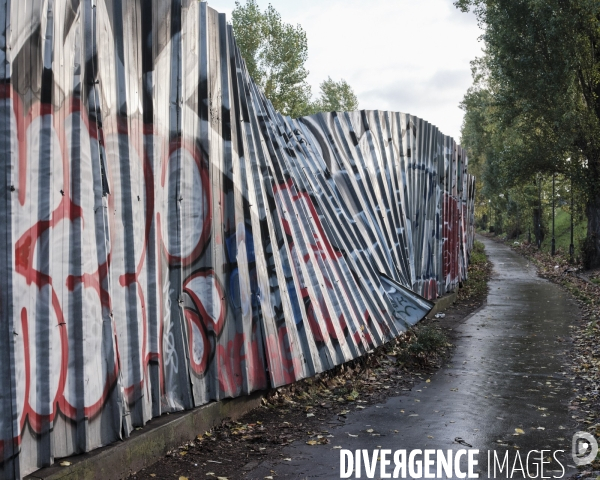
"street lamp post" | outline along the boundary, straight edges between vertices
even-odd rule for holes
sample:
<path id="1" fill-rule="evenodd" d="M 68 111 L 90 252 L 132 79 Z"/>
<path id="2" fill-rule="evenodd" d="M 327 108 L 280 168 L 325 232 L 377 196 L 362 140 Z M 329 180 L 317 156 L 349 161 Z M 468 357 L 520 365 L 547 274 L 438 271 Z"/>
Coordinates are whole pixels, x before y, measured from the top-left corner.
<path id="1" fill-rule="evenodd" d="M 556 174 L 553 174 L 552 191 L 552 234 L 551 251 L 551 255 L 555 256 L 555 249 L 556 245 L 555 240 L 555 182 Z"/>
<path id="2" fill-rule="evenodd" d="M 537 241 L 538 249 L 541 249 L 541 214 L 542 210 L 541 203 L 541 176 L 539 176 L 538 179 L 538 215 L 537 236 Z"/>
<path id="3" fill-rule="evenodd" d="M 520 241 L 520 223 L 519 208 L 518 203 L 519 202 L 515 203 L 516 207 L 517 225 L 517 241 Z"/>
<path id="4" fill-rule="evenodd" d="M 502 220 L 501 229 L 500 227 L 500 231 L 501 233 L 503 229 L 504 231 L 504 226 L 505 222 L 503 221 Z M 500 193 L 499 196 L 499 198 L 505 198 L 505 195 L 502 193 Z M 497 230 L 495 225 L 495 231 Z M 504 233 L 506 233 L 505 231 Z"/>
<path id="5" fill-rule="evenodd" d="M 572 264 L 574 260 L 574 240 L 573 242 L 574 234 L 574 197 L 572 177 L 571 175 L 571 207 L 570 211 L 571 215 L 570 222 L 570 243 L 569 247 L 570 261 Z"/>

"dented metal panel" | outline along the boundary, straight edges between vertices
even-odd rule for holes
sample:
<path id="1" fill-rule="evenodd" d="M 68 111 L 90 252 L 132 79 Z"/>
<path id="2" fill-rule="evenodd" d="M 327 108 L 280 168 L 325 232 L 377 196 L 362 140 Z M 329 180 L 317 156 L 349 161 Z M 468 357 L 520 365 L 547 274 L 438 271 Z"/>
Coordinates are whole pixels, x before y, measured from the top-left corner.
<path id="1" fill-rule="evenodd" d="M 362 355 L 420 321 L 432 305 L 429 301 L 454 289 L 464 277 L 472 244 L 474 184 L 462 149 L 430 123 L 411 115 L 384 111 L 332 112 L 296 119 L 280 116 L 249 77 L 226 17 L 197 1 L 47 0 L 43 2 L 0 0 L 0 222 L 0 382 L 0 477 L 19 478 L 60 458 L 109 444 L 161 414 L 296 381 Z"/>

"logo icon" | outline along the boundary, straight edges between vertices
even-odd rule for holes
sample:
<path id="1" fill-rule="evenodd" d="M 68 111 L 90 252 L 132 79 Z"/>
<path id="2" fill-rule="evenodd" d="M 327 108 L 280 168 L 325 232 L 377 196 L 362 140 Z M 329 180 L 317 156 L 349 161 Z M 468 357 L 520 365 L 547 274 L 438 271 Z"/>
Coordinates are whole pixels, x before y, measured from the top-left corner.
<path id="1" fill-rule="evenodd" d="M 572 441 L 572 458 L 577 466 L 589 464 L 595 459 L 598 452 L 598 444 L 594 437 L 590 433 L 580 431 L 574 434 Z"/>

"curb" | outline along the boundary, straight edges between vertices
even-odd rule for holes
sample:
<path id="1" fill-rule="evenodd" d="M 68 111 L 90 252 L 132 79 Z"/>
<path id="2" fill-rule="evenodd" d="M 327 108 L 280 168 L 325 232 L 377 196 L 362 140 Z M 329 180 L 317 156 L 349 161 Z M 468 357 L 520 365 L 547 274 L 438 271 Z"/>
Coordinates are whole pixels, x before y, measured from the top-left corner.
<path id="1" fill-rule="evenodd" d="M 435 314 L 445 310 L 457 301 L 458 288 L 453 292 L 451 292 L 435 300 L 434 301 L 434 306 L 432 310 L 428 313 L 427 318 L 433 318 Z"/>
<path id="2" fill-rule="evenodd" d="M 251 410 L 258 408 L 268 391 L 260 391 L 249 395 L 215 402 L 190 410 L 160 416 L 149 421 L 143 429 L 133 431 L 128 439 L 82 454 L 67 458 L 72 464 L 67 467 L 61 467 L 56 464 L 50 467 L 43 468 L 26 476 L 23 480 L 118 480 L 151 465 L 166 455 L 168 451 L 195 438 L 198 434 L 211 429 L 226 419 L 235 420 Z M 457 291 L 447 294 L 435 300 L 433 309 L 427 315 L 430 319 L 437 313 L 450 307 L 457 299 Z"/>
<path id="3" fill-rule="evenodd" d="M 260 391 L 249 395 L 215 402 L 190 410 L 161 416 L 149 421 L 142 430 L 134 430 L 128 439 L 77 456 L 67 457 L 72 464 L 67 467 L 54 466 L 43 468 L 23 478 L 26 480 L 116 480 L 121 479 L 154 463 L 166 455 L 168 451 L 192 439 L 219 424 L 225 419 L 235 420 L 249 411 L 258 407 L 267 391 Z"/>

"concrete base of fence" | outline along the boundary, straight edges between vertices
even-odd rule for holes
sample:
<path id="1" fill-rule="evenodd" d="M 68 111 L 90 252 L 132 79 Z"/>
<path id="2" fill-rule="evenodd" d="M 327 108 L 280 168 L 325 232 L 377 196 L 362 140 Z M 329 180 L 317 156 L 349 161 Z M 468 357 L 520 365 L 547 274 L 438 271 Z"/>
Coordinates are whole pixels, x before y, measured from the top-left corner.
<path id="1" fill-rule="evenodd" d="M 53 466 L 39 470 L 25 477 L 26 480 L 42 479 L 47 480 L 117 480 L 152 464 L 159 460 L 170 450 L 192 439 L 219 424 L 226 419 L 234 420 L 260 405 L 267 391 L 262 391 L 246 396 L 211 403 L 193 410 L 166 415 L 153 419 L 142 430 L 134 430 L 128 439 L 84 454 L 67 458 L 71 465 L 67 467 Z"/>
<path id="2" fill-rule="evenodd" d="M 441 312 L 445 310 L 455 303 L 457 299 L 458 289 L 453 292 L 451 292 L 439 298 L 434 301 L 435 304 L 433 308 L 427 316 L 431 318 L 437 313 Z"/>
<path id="3" fill-rule="evenodd" d="M 66 467 L 54 466 L 41 469 L 25 477 L 26 480 L 116 480 L 121 479 L 154 463 L 160 459 L 170 450 L 193 439 L 196 435 L 203 433 L 227 419 L 235 420 L 251 410 L 258 407 L 267 392 L 263 391 L 246 396 L 211 403 L 193 410 L 166 415 L 153 419 L 142 430 L 134 430 L 128 439 L 81 455 L 69 457 L 70 466 Z M 428 315 L 430 317 L 450 307 L 457 299 L 457 292 L 452 292 L 435 300 L 435 306 Z"/>

